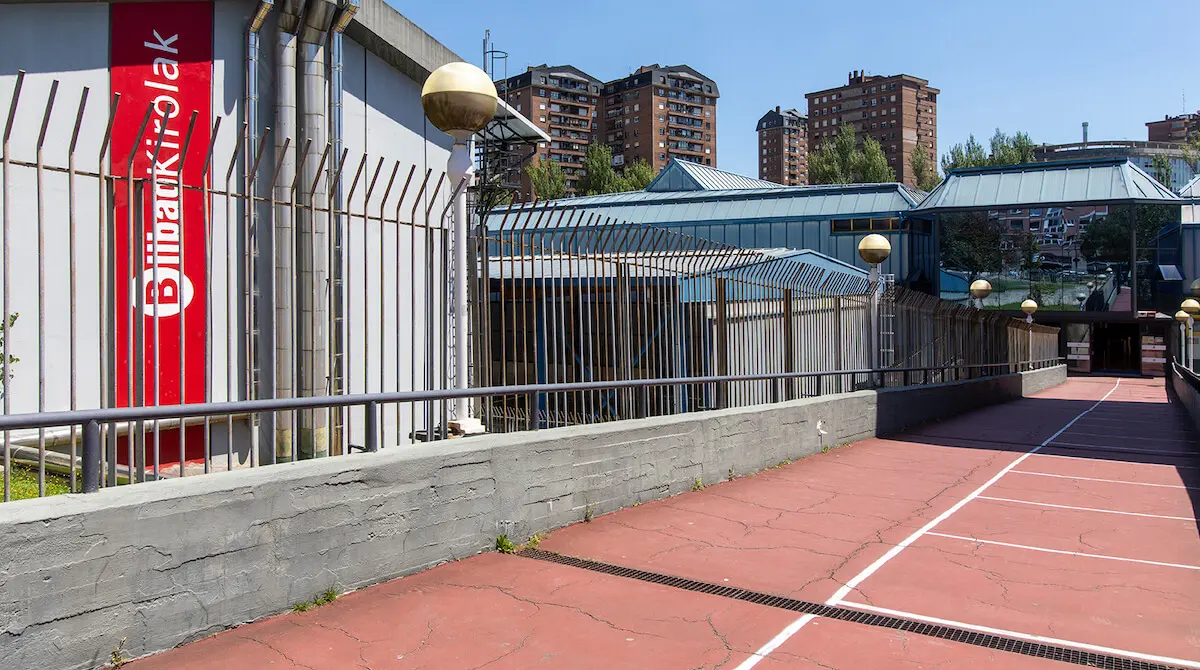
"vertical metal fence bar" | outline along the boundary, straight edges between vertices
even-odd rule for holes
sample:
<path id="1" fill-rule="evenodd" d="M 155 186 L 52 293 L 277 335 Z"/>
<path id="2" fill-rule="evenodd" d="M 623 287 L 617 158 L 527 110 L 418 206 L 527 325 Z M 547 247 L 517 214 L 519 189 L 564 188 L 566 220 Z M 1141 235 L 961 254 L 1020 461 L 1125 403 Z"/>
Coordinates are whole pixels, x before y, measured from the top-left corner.
<path id="1" fill-rule="evenodd" d="M 1 376 L 0 383 L 3 393 L 3 414 L 10 414 L 10 367 L 12 359 L 10 354 L 11 328 L 10 310 L 11 290 L 10 280 L 11 268 L 11 191 L 10 172 L 11 156 L 10 139 L 25 74 L 24 70 L 18 70 L 0 147 L 0 203 L 3 207 L 2 229 L 3 243 L 2 278 L 3 287 L 3 313 L 0 317 L 3 321 L 4 335 L 0 363 Z M 11 498 L 11 432 L 5 429 L 4 434 L 3 469 L 3 501 L 8 502 Z"/>
<path id="2" fill-rule="evenodd" d="M 77 409 L 77 309 L 78 300 L 77 273 L 78 253 L 76 209 L 76 176 L 75 153 L 90 88 L 84 86 L 82 91 L 69 144 L 67 157 L 68 167 L 68 205 L 69 311 L 69 335 L 70 339 L 69 352 L 69 408 L 73 410 Z M 69 490 L 73 492 L 77 490 L 77 457 L 76 426 L 72 423 L 70 430 Z"/>
<path id="3" fill-rule="evenodd" d="M 179 266 L 182 274 L 187 260 L 184 234 L 185 220 L 183 203 L 186 197 L 185 184 L 185 166 L 198 112 L 194 110 L 190 116 L 187 128 L 179 155 L 180 159 L 177 179 L 174 186 L 179 196 L 180 207 L 178 212 L 179 240 Z M 186 387 L 186 369 L 185 362 L 187 358 L 186 339 L 187 332 L 186 312 L 186 299 L 180 286 L 179 334 L 178 387 L 180 405 L 187 402 Z M 180 416 L 178 420 L 179 477 L 186 477 L 186 417 Z M 206 266 L 206 291 L 211 293 L 208 269 Z M 211 310 L 211 299 L 206 299 L 207 310 Z M 204 449 L 206 464 L 208 447 L 205 440 Z M 205 259 L 206 265 L 211 256 L 206 249 Z M 206 371 L 211 367 L 211 360 L 205 366 Z M 206 323 L 205 332 L 209 333 L 210 329 Z M 227 326 L 232 331 L 233 327 Z"/>
<path id="4" fill-rule="evenodd" d="M 52 81 L 36 146 L 36 177 L 38 270 L 37 275 L 38 297 L 38 412 L 45 412 L 46 358 L 46 284 L 45 261 L 45 170 L 43 148 L 57 92 L 59 81 L 56 79 Z M 38 496 L 46 496 L 46 453 L 45 428 L 38 428 Z"/>

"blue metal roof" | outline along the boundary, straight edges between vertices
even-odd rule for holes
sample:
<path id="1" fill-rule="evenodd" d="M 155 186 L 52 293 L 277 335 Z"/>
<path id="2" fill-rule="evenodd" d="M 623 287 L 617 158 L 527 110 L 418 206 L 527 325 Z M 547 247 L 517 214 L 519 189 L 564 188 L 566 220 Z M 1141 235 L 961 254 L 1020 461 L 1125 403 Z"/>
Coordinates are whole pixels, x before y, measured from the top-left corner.
<path id="1" fill-rule="evenodd" d="M 911 210 L 919 203 L 919 193 L 897 183 L 809 186 L 774 186 L 766 188 L 667 192 L 641 191 L 571 198 L 497 208 L 488 216 L 488 229 L 521 227 L 531 209 L 565 212 L 564 222 L 570 220 L 576 225 L 610 221 L 624 223 L 654 224 L 758 221 L 835 218 L 871 215 L 893 215 Z"/>
<path id="2" fill-rule="evenodd" d="M 649 192 L 705 191 L 718 190 L 772 188 L 780 186 L 779 184 L 705 166 L 692 162 L 673 158 L 644 190 Z"/>
<path id="3" fill-rule="evenodd" d="M 942 210 L 989 209 L 1046 205 L 1070 205 L 1144 203 L 1179 203 L 1181 199 L 1126 158 L 1100 158 L 1077 160 L 952 170 L 943 182 L 928 195 L 915 210 L 919 212 Z"/>

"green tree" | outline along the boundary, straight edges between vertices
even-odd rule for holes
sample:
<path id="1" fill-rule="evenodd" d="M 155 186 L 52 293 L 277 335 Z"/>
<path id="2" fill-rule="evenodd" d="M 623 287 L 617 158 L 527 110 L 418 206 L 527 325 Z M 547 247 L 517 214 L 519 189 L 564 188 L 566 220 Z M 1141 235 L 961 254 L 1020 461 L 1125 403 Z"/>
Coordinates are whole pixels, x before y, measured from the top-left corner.
<path id="1" fill-rule="evenodd" d="M 1193 132 L 1187 138 L 1182 147 L 1184 158 L 1190 165 L 1193 172 L 1200 172 L 1200 132 Z"/>
<path id="2" fill-rule="evenodd" d="M 646 160 L 639 158 L 626 168 L 623 175 L 622 191 L 635 191 L 644 190 L 656 176 L 652 167 Z"/>
<path id="3" fill-rule="evenodd" d="M 941 181 L 937 173 L 936 168 L 931 165 L 927 155 L 927 146 L 918 141 L 910 156 L 909 165 L 912 171 L 915 184 L 919 189 L 926 191 L 932 191 Z"/>
<path id="4" fill-rule="evenodd" d="M 1170 188 L 1173 177 L 1173 169 L 1169 158 L 1162 155 L 1155 155 L 1152 160 L 1152 169 L 1154 174 L 1154 178 L 1160 183 Z"/>
<path id="5" fill-rule="evenodd" d="M 895 181 L 895 176 L 879 143 L 871 137 L 864 138 L 860 147 L 853 129 L 850 125 L 842 125 L 833 140 L 824 142 L 808 159 L 809 183 L 817 184 L 878 183 Z"/>
<path id="6" fill-rule="evenodd" d="M 552 161 L 539 161 L 526 167 L 526 172 L 532 185 L 535 197 L 539 200 L 551 200 L 565 197 L 567 193 L 567 181 L 560 165 Z"/>
<path id="7" fill-rule="evenodd" d="M 983 273 L 998 273 L 1004 269 L 1005 257 L 1001 247 L 1007 232 L 1003 223 L 995 219 L 989 219 L 984 212 L 947 213 L 939 219 L 943 265 L 948 269 L 964 271 L 968 276 L 968 281 L 972 281 Z"/>
<path id="8" fill-rule="evenodd" d="M 941 163 L 943 173 L 953 169 L 1020 164 L 1034 162 L 1034 150 L 1036 146 L 1028 134 L 1021 132 L 1009 135 L 997 129 L 990 141 L 990 153 L 971 134 L 966 143 L 955 144 L 942 158 Z"/>
<path id="9" fill-rule="evenodd" d="M 583 162 L 584 174 L 579 181 L 578 190 L 587 195 L 595 195 L 619 192 L 624 190 L 621 178 L 614 169 L 612 165 L 612 148 L 605 144 L 597 142 L 589 145 Z"/>

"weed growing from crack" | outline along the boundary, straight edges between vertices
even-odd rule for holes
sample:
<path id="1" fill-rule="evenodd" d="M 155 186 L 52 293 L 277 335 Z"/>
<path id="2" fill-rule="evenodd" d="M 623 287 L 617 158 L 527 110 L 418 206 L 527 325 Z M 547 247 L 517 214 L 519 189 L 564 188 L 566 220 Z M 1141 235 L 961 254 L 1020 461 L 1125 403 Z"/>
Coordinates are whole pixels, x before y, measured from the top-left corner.
<path id="1" fill-rule="evenodd" d="M 733 468 L 729 468 L 728 473 L 728 480 L 731 481 L 735 478 L 735 474 Z"/>
<path id="2" fill-rule="evenodd" d="M 127 640 L 127 637 L 122 637 L 110 654 L 110 662 L 113 668 L 119 668 L 129 661 L 125 656 L 123 648 Z"/>
<path id="3" fill-rule="evenodd" d="M 513 554 L 518 550 L 516 545 L 504 534 L 500 534 L 496 540 L 496 548 L 500 553 L 507 554 Z"/>
<path id="4" fill-rule="evenodd" d="M 701 478 L 697 477 L 694 482 L 691 488 L 692 491 L 695 492 L 703 490 L 705 487 Z"/>
<path id="5" fill-rule="evenodd" d="M 586 503 L 583 518 L 584 522 L 590 523 L 594 517 L 594 506 L 590 503 Z"/>
<path id="6" fill-rule="evenodd" d="M 538 547 L 543 538 L 540 534 L 535 534 L 530 537 L 526 543 L 525 542 L 524 548 L 535 549 Z"/>
<path id="7" fill-rule="evenodd" d="M 334 602 L 338 597 L 338 592 L 332 585 L 323 592 L 310 601 L 297 603 L 292 607 L 292 611 L 296 613 L 302 613 L 321 606 Z"/>

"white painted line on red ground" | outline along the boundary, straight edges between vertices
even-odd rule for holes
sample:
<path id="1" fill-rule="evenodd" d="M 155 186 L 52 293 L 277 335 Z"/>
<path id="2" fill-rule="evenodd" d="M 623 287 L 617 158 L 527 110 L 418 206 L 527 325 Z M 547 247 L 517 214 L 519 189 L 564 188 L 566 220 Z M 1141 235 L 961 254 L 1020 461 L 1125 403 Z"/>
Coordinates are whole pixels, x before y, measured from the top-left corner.
<path id="1" fill-rule="evenodd" d="M 1072 506 L 1005 498 L 985 496 L 980 495 L 979 500 L 986 500 L 1055 508 L 1131 516 L 1195 522 L 1195 518 L 1187 517 L 1141 513 L 1096 508 Z"/>
<path id="2" fill-rule="evenodd" d="M 931 532 L 926 535 L 965 541 L 981 544 L 1001 546 L 1040 552 L 1117 561 L 1193 570 L 1200 570 L 1200 566 L 1163 562 L 1106 555 L 1052 549 L 1048 548 L 989 540 L 984 540 L 979 538 Z"/>
<path id="3" fill-rule="evenodd" d="M 1062 639 L 1036 635 L 972 624 L 847 601 L 838 601 L 832 605 L 896 617 L 1005 637 L 1115 656 L 1148 662 L 1189 668 L 1200 669 L 1200 663 L 1188 660 L 1142 653 Z"/>
<path id="4" fill-rule="evenodd" d="M 1055 441 L 1045 446 L 1053 447 L 1062 446 L 1077 447 L 1101 451 L 1107 451 L 1175 457 L 1191 457 L 1197 455 L 1196 452 L 1173 451 L 1163 450 L 1147 449 L 1132 447 L 1125 447 L 1110 445 L 1098 445 L 1060 441 Z"/>
<path id="5" fill-rule="evenodd" d="M 986 490 L 1003 476 L 1056 438 L 1110 397 L 1120 386 L 1119 378 L 1112 388 L 1099 400 L 1090 407 L 1077 415 L 1042 443 L 1014 460 L 981 486 L 973 491 L 950 508 L 899 543 L 849 581 L 825 602 L 828 606 L 839 602 L 862 582 L 903 550 Z M 778 635 L 740 664 L 735 670 L 749 670 L 814 618 L 810 615 L 805 615 L 792 623 Z"/>
<path id="6" fill-rule="evenodd" d="M 1136 462 L 1108 459 L 1094 455 L 1090 455 L 1083 457 L 1077 455 L 1045 453 L 1040 452 L 1034 455 L 1043 458 L 1055 458 L 1071 460 L 1078 462 L 1082 458 L 1091 461 L 1101 461 L 1134 465 L 1141 467 L 1167 467 L 1175 469 L 1180 469 L 1199 470 L 1200 466 L 1167 464 L 1163 463 L 1140 462 Z"/>
<path id="7" fill-rule="evenodd" d="M 1193 487 L 1175 484 L 1167 484 L 1140 482 L 1122 480 L 1088 477 L 1050 473 L 1028 471 L 1020 470 L 1012 470 L 1009 474 L 1020 474 L 1036 476 L 1078 480 L 1131 485 L 1165 488 L 1170 488 L 1190 490 L 1200 490 L 1200 487 Z"/>

